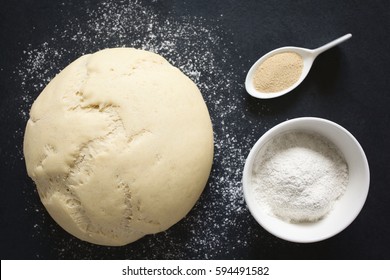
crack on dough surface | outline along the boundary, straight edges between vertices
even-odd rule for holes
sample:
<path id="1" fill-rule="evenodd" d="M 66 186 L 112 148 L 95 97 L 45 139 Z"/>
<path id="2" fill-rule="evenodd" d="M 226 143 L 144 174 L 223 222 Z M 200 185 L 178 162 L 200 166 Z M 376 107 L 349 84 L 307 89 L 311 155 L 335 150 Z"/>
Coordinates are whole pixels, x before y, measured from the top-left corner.
<path id="1" fill-rule="evenodd" d="M 102 137 L 96 138 L 81 144 L 77 153 L 78 155 L 70 167 L 67 180 L 69 184 L 73 188 L 79 188 L 88 183 L 91 177 L 94 173 L 94 159 L 102 153 L 108 153 L 111 148 L 110 143 L 115 142 L 123 143 L 123 139 L 126 139 L 125 129 L 119 115 L 115 110 L 116 106 L 109 104 L 89 104 L 91 105 L 80 106 L 72 110 L 98 111 L 105 118 L 110 119 L 110 130 Z M 124 228 L 128 232 L 130 227 L 128 221 L 132 219 L 131 193 L 129 187 L 126 183 L 123 182 L 118 186 L 124 194 L 124 202 L 126 206 L 123 212 L 125 219 L 122 219 L 121 225 L 117 228 L 106 229 L 102 227 L 98 228 L 92 224 L 86 212 L 82 210 L 83 205 L 74 193 L 72 200 L 77 201 L 75 209 L 70 214 L 78 226 L 88 234 L 102 235 L 115 240 L 119 240 L 118 232 Z M 75 95 L 82 96 L 79 92 Z M 106 210 L 102 209 L 103 214 Z"/>

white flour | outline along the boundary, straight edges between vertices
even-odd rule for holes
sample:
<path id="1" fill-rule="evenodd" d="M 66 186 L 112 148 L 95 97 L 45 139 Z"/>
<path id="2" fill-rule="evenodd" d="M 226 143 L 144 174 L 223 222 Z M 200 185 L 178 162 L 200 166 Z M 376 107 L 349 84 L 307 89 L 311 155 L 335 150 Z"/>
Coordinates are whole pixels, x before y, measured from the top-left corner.
<path id="1" fill-rule="evenodd" d="M 319 220 L 331 210 L 334 203 L 345 191 L 348 181 L 348 166 L 338 150 L 333 144 L 323 137 L 317 134 L 313 134 L 300 131 L 292 131 L 278 136 L 266 144 L 256 157 L 252 177 L 258 202 L 271 214 L 290 222 L 307 222 Z"/>

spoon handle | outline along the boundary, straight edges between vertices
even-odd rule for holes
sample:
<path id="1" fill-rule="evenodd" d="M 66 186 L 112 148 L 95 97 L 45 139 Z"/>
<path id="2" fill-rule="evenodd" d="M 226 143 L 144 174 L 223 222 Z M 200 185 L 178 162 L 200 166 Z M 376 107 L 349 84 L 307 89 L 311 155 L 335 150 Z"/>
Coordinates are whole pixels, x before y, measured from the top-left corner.
<path id="1" fill-rule="evenodd" d="M 347 34 L 326 44 L 322 46 L 312 50 L 315 55 L 318 55 L 323 52 L 345 41 L 352 37 L 352 34 L 348 33 L 350 34 Z"/>

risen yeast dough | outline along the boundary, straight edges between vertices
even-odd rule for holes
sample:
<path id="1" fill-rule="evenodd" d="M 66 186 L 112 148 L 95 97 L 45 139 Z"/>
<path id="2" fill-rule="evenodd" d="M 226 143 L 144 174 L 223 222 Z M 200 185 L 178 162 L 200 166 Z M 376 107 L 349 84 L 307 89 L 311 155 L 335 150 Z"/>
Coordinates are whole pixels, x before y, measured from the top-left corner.
<path id="1" fill-rule="evenodd" d="M 35 182 L 42 202 L 55 221 L 67 231 L 80 239 L 96 244 L 120 246 L 134 241 L 145 235 L 166 230 L 185 216 L 195 204 L 205 185 L 210 172 L 213 155 L 213 134 L 208 110 L 196 85 L 186 76 L 160 56 L 146 51 L 124 48 L 102 50 L 94 54 L 82 56 L 67 67 L 51 81 L 39 96 L 32 106 L 24 140 L 24 152 L 28 174 Z"/>

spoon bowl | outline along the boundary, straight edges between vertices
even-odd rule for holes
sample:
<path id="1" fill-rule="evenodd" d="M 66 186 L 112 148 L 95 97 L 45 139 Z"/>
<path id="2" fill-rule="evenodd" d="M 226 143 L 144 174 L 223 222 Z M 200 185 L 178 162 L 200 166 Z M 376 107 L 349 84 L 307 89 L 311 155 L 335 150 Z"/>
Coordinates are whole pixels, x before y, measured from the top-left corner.
<path id="1" fill-rule="evenodd" d="M 283 95 L 291 91 L 295 88 L 305 79 L 311 68 L 314 61 L 318 55 L 327 50 L 347 40 L 353 36 L 351 34 L 347 34 L 322 46 L 318 48 L 314 49 L 309 49 L 297 47 L 289 46 L 276 49 L 266 54 L 256 61 L 250 69 L 247 74 L 245 82 L 245 87 L 247 91 L 251 96 L 262 99 L 266 99 L 275 98 Z M 253 81 L 255 73 L 258 67 L 266 60 L 272 56 L 280 53 L 284 53 L 287 52 L 291 52 L 300 55 L 303 61 L 303 67 L 300 76 L 296 82 L 290 86 L 280 91 L 274 92 L 262 92 L 255 88 Z"/>

